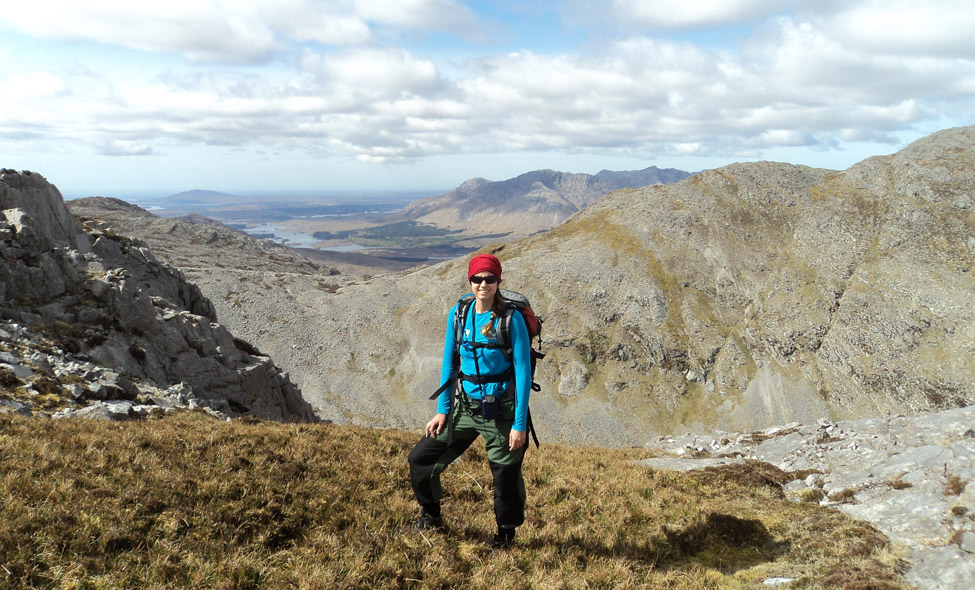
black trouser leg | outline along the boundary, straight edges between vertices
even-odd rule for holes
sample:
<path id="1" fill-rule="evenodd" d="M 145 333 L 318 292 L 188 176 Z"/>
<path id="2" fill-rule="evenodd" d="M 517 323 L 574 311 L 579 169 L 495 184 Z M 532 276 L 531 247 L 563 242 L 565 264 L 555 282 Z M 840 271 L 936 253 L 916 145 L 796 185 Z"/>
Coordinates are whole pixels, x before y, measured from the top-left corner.
<path id="1" fill-rule="evenodd" d="M 498 464 L 492 461 L 490 465 L 494 480 L 494 506 L 497 525 L 501 528 L 513 528 L 523 524 L 526 498 L 521 462 L 509 465 Z"/>
<path id="2" fill-rule="evenodd" d="M 440 516 L 440 505 L 441 493 L 440 475 L 446 467 L 460 456 L 473 442 L 475 438 L 459 437 L 455 431 L 454 440 L 450 446 L 445 443 L 446 431 L 439 437 L 425 437 L 418 442 L 409 455 L 408 459 L 410 467 L 411 486 L 418 502 L 424 511 L 434 516 Z"/>

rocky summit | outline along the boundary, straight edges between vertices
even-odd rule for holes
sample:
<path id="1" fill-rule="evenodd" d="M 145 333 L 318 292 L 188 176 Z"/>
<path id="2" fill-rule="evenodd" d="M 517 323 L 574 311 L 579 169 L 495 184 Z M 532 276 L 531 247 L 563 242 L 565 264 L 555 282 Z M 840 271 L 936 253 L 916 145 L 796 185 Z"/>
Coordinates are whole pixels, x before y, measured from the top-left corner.
<path id="1" fill-rule="evenodd" d="M 176 268 L 160 263 L 142 241 L 120 235 L 99 221 L 81 224 L 67 209 L 59 192 L 39 174 L 1 170 L 0 181 L 0 409 L 29 415 L 94 416 L 121 419 L 146 416 L 179 408 L 199 408 L 222 417 L 249 415 L 280 420 L 317 420 L 317 416 L 288 377 L 267 356 L 217 323 L 214 305 Z"/>
<path id="2" fill-rule="evenodd" d="M 543 389 L 532 396 L 533 415 L 543 439 L 609 445 L 641 444 L 653 436 L 685 432 L 750 431 L 796 421 L 847 420 L 901 413 L 909 415 L 975 404 L 975 126 L 938 132 L 892 155 L 871 158 L 842 172 L 769 162 L 738 164 L 697 174 L 680 182 L 610 193 L 553 230 L 486 251 L 495 251 L 504 264 L 504 287 L 526 294 L 545 321 L 542 336 L 545 358 L 536 375 Z M 180 265 L 211 299 L 222 322 L 283 366 L 323 417 L 341 422 L 411 428 L 425 422 L 433 408 L 427 397 L 437 386 L 448 310 L 467 289 L 466 258 L 379 277 L 337 275 L 287 259 L 250 267 L 245 250 L 228 241 L 218 257 L 190 253 L 158 226 L 137 219 L 154 215 L 140 211 L 111 214 L 117 230 L 147 241 L 167 263 Z M 99 217 L 95 206 L 83 214 Z"/>

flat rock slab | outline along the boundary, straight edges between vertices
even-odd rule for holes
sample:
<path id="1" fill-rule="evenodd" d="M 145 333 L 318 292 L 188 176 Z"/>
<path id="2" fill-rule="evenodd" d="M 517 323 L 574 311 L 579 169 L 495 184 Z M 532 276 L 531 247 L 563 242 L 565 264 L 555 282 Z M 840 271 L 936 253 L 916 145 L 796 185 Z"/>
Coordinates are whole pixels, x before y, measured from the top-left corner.
<path id="1" fill-rule="evenodd" d="M 680 471 L 688 471 L 723 465 L 736 462 L 743 462 L 739 459 L 721 458 L 668 458 L 653 458 L 640 461 L 639 463 L 646 466 L 654 469 Z"/>
<path id="2" fill-rule="evenodd" d="M 646 445 L 670 453 L 675 457 L 652 459 L 640 462 L 652 468 L 686 471 L 744 459 L 761 460 L 787 471 L 811 470 L 819 473 L 785 486 L 789 497 L 801 498 L 805 489 L 818 488 L 824 493 L 822 503 L 873 525 L 894 542 L 910 548 L 908 581 L 922 590 L 970 590 L 975 587 L 975 405 L 937 413 L 908 417 L 904 416 L 837 422 L 822 419 L 813 424 L 793 423 L 783 427 L 745 434 L 690 435 L 660 438 Z"/>

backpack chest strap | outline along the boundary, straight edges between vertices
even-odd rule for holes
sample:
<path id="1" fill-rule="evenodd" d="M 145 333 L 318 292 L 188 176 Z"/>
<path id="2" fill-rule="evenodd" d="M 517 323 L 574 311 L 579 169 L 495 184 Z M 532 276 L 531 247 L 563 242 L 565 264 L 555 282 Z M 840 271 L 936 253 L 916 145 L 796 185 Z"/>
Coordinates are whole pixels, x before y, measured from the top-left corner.
<path id="1" fill-rule="evenodd" d="M 470 341 L 466 341 L 461 345 L 476 349 L 484 348 L 487 349 L 503 349 L 508 348 L 502 344 L 495 342 L 484 342 Z"/>

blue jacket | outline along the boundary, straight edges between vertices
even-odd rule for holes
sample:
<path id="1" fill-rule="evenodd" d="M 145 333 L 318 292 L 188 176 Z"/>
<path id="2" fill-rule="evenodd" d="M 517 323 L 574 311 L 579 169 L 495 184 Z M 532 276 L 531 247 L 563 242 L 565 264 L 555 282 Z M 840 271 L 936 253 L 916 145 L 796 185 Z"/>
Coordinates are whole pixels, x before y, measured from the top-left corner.
<path id="1" fill-rule="evenodd" d="M 501 349 L 464 347 L 463 342 L 496 342 L 496 338 L 489 338 L 481 334 L 481 329 L 490 319 L 490 312 L 478 314 L 472 305 L 462 330 L 462 342 L 460 348 L 460 373 L 474 376 L 479 368 L 481 376 L 503 374 L 513 366 L 515 399 L 516 404 L 513 429 L 523 432 L 527 431 L 527 413 L 531 384 L 530 341 L 524 319 L 518 310 L 512 311 L 510 334 L 512 349 L 512 359 L 510 363 Z M 454 341 L 454 319 L 457 309 L 456 305 L 448 312 L 448 317 L 441 376 L 442 385 L 455 373 L 454 356 L 457 345 Z M 472 398 L 480 400 L 486 395 L 494 395 L 499 398 L 505 394 L 508 383 L 488 383 L 480 385 L 461 380 L 463 391 Z M 449 410 L 449 397 L 453 392 L 449 389 L 442 393 L 438 400 L 437 413 L 447 414 Z M 477 366 L 473 359 L 477 353 Z M 498 328 L 495 321 L 495 334 Z"/>

